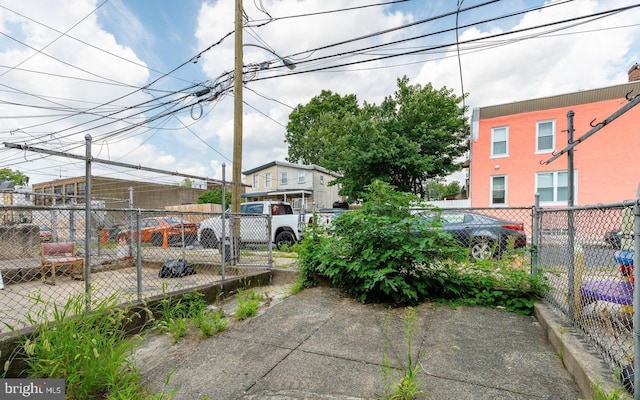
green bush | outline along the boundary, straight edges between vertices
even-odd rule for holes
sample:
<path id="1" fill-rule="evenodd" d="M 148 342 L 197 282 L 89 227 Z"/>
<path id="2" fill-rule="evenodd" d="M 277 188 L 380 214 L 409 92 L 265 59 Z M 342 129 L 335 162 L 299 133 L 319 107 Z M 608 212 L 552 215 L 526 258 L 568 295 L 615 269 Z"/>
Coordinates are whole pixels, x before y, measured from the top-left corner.
<path id="1" fill-rule="evenodd" d="M 444 265 L 463 259 L 465 252 L 451 236 L 423 217 L 411 214 L 411 207 L 419 204 L 418 198 L 411 194 L 393 191 L 392 186 L 377 180 L 370 186 L 364 203 L 361 208 L 341 215 L 334 220 L 334 234 L 329 236 L 319 232 L 307 233 L 299 249 L 299 261 L 308 284 L 312 284 L 315 277 L 328 278 L 334 285 L 343 289 L 361 301 L 379 301 L 406 304 L 419 303 L 429 296 L 430 286 L 428 277 Z"/>
<path id="2" fill-rule="evenodd" d="M 305 233 L 305 239 L 296 248 L 305 286 L 312 286 L 324 279 L 364 302 L 386 302 L 409 305 L 416 304 L 428 299 L 458 304 L 468 304 L 490 306 L 503 306 L 510 311 L 530 313 L 536 296 L 543 291 L 545 286 L 539 277 L 532 277 L 526 270 L 516 267 L 512 257 L 496 260 L 469 262 L 467 249 L 462 248 L 449 233 L 441 229 L 435 217 L 433 222 L 410 211 L 419 207 L 429 213 L 438 213 L 437 209 L 428 209 L 413 194 L 397 192 L 388 184 L 376 180 L 369 188 L 362 208 L 339 215 L 334 222 L 332 235 L 318 227 L 313 227 Z"/>

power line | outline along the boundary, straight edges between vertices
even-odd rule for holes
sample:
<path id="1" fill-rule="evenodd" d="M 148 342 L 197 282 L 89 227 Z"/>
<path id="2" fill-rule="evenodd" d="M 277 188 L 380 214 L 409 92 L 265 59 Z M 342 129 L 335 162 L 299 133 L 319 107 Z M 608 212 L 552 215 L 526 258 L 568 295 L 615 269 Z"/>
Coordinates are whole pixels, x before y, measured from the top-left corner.
<path id="1" fill-rule="evenodd" d="M 363 60 L 333 65 L 326 67 L 317 68 L 300 71 L 292 71 L 282 74 L 252 79 L 257 81 L 292 75 L 296 75 L 313 72 L 321 71 L 376 61 L 408 55 L 413 55 L 427 52 L 433 50 L 449 47 L 456 43 L 448 43 L 446 44 L 436 45 L 428 47 L 424 47 L 416 50 L 399 53 Z M 460 42 L 460 44 L 467 44 L 482 41 L 488 39 L 516 34 L 532 30 L 560 24 L 600 16 L 608 16 L 623 11 L 629 10 L 640 6 L 639 4 L 596 13 L 585 16 L 570 18 L 559 21 L 553 22 L 501 33 L 481 37 Z M 332 56 L 322 57 L 325 58 Z"/>
<path id="2" fill-rule="evenodd" d="M 459 28 L 466 28 L 520 15 L 534 10 L 538 10 L 571 2 L 576 0 L 563 0 L 563 1 L 551 4 L 547 4 L 537 7 L 519 11 L 508 14 L 487 19 L 467 24 L 460 27 L 444 29 L 434 32 L 397 40 L 390 42 L 369 46 L 362 48 L 314 58 L 302 61 L 296 62 L 296 65 L 322 60 L 328 60 L 332 58 L 349 56 L 357 54 L 361 55 L 369 53 L 365 51 L 389 46 L 400 43 L 411 41 L 454 31 Z M 450 12 L 402 26 L 390 29 L 395 30 L 421 23 L 428 22 L 439 19 L 445 16 L 450 16 L 454 14 L 460 14 L 455 12 Z M 359 40 L 360 38 L 340 42 L 337 44 L 344 44 Z M 315 52 L 320 49 L 334 46 L 333 44 L 322 48 L 317 48 L 309 51 Z M 473 6 L 475 7 L 487 5 L 493 1 Z M 286 56 L 293 57 L 296 55 L 306 53 L 306 52 Z M 398 55 L 404 55 L 408 53 L 402 53 Z M 470 8 L 459 10 L 469 10 Z M 373 36 L 380 34 L 374 33 Z"/>
<path id="3" fill-rule="evenodd" d="M 391 5 L 408 1 L 410 0 L 397 0 L 383 3 L 371 4 L 362 6 L 358 6 L 347 8 L 317 12 L 294 15 L 281 17 L 270 18 L 265 22 L 254 26 L 256 27 L 260 27 L 272 22 L 280 20 L 313 16 L 319 15 L 336 13 L 341 12 L 358 10 L 366 8 L 373 7 L 388 5 Z M 257 23 L 261 20 L 256 20 Z M 495 1 L 501 1 L 497 0 Z"/>

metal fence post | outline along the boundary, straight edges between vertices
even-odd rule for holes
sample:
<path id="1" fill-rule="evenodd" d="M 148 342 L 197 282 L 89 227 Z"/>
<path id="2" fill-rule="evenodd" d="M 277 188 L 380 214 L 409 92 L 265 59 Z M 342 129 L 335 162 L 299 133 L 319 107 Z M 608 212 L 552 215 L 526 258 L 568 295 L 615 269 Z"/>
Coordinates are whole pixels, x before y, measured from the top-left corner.
<path id="1" fill-rule="evenodd" d="M 633 330 L 634 352 L 634 365 L 633 369 L 634 373 L 633 383 L 634 395 L 634 400 L 640 400 L 640 375 L 636 370 L 640 365 L 640 284 L 640 268 L 637 268 L 640 264 L 640 184 L 638 187 L 636 199 L 634 206 L 634 222 L 633 233 L 634 247 L 633 264 L 635 267 L 633 271 L 633 275 L 635 283 L 633 290 Z"/>
<path id="2" fill-rule="evenodd" d="M 272 215 L 270 214 L 268 215 L 267 216 L 267 227 L 266 231 L 268 246 L 268 268 L 272 268 L 273 266 L 273 243 L 271 239 L 272 237 Z"/>
<path id="3" fill-rule="evenodd" d="M 85 175 L 85 292 L 87 297 L 86 302 L 87 313 L 91 308 L 90 288 L 91 286 L 91 218 L 91 164 L 92 159 L 91 150 L 92 137 L 88 133 L 85 137 L 86 144 Z"/>
<path id="4" fill-rule="evenodd" d="M 539 205 L 539 200 L 540 196 L 539 193 L 535 193 L 534 198 L 533 216 L 532 227 L 532 238 L 531 261 L 531 271 L 532 275 L 536 275 L 538 272 L 538 262 L 539 240 L 540 236 L 539 231 L 540 222 Z"/>
<path id="5" fill-rule="evenodd" d="M 129 230 L 130 232 L 134 232 L 134 217 L 133 212 L 134 214 L 133 203 L 133 188 L 129 186 L 129 201 L 130 225 Z M 133 239 L 131 236 L 129 239 L 129 257 L 133 257 Z"/>
<path id="6" fill-rule="evenodd" d="M 226 165 L 224 162 L 222 165 L 222 195 L 221 204 L 222 208 L 221 221 L 221 237 L 219 241 L 220 245 L 221 263 L 221 276 L 223 282 L 225 279 L 225 274 L 226 252 L 226 231 L 225 227 L 226 211 L 226 190 L 225 173 Z"/>
<path id="7" fill-rule="evenodd" d="M 136 260 L 137 282 L 137 289 L 138 301 L 142 300 L 142 293 L 143 289 L 142 282 L 142 264 L 141 241 L 141 237 L 139 229 L 140 229 L 140 220 L 141 212 L 139 208 L 136 213 L 136 224 L 137 228 L 136 233 L 136 241 L 137 255 Z M 131 242 L 133 239 L 131 236 Z"/>

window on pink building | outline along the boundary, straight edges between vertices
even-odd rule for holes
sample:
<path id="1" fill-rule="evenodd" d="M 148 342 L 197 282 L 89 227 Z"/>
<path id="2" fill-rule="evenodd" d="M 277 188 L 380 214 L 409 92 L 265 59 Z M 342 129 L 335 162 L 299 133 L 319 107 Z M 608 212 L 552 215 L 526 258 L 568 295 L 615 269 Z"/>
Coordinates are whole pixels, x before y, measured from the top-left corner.
<path id="1" fill-rule="evenodd" d="M 499 127 L 497 128 L 492 128 L 491 139 L 491 157 L 508 157 L 508 127 Z"/>
<path id="2" fill-rule="evenodd" d="M 568 175 L 566 171 L 556 171 L 552 172 L 536 173 L 536 192 L 540 195 L 540 204 L 566 204 L 568 200 Z M 575 196 L 574 201 L 577 197 L 577 190 L 575 190 L 577 186 L 577 171 L 574 173 L 574 192 Z"/>
<path id="3" fill-rule="evenodd" d="M 536 152 L 542 153 L 551 152 L 555 149 L 555 120 L 550 120 L 548 121 L 541 121 L 537 123 L 536 128 Z"/>
<path id="4" fill-rule="evenodd" d="M 491 179 L 491 205 L 506 205 L 507 191 L 507 176 L 492 176 Z"/>

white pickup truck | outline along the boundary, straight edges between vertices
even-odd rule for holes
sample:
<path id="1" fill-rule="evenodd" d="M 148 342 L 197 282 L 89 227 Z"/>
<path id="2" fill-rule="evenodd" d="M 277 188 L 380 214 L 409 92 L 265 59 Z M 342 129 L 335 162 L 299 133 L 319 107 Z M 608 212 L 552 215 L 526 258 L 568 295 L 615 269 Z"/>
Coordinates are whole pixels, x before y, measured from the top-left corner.
<path id="1" fill-rule="evenodd" d="M 299 216 L 293 212 L 291 205 L 285 202 L 267 201 L 241 203 L 240 211 L 240 238 L 241 244 L 263 244 L 268 243 L 268 219 L 271 218 L 271 242 L 275 244 L 278 249 L 285 245 L 290 246 L 301 239 L 301 232 L 299 228 Z M 223 225 L 221 215 L 204 220 L 198 224 L 198 239 L 203 248 L 218 248 L 222 234 Z M 225 238 L 229 238 L 231 234 L 230 218 L 227 216 L 224 221 Z"/>

